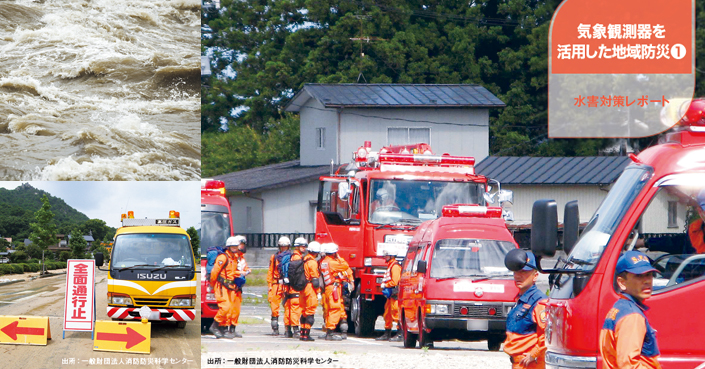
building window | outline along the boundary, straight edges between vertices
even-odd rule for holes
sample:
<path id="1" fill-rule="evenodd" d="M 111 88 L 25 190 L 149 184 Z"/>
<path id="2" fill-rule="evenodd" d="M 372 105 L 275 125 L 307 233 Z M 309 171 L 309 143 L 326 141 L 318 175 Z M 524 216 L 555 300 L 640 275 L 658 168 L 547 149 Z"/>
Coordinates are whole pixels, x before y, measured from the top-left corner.
<path id="1" fill-rule="evenodd" d="M 316 148 L 320 150 L 325 149 L 325 128 L 316 128 Z"/>
<path id="2" fill-rule="evenodd" d="M 668 204 L 668 223 L 667 227 L 670 228 L 678 228 L 678 202 L 676 201 L 669 201 Z"/>
<path id="3" fill-rule="evenodd" d="M 252 207 L 248 206 L 246 208 L 246 224 L 247 230 L 251 230 L 252 228 Z"/>
<path id="4" fill-rule="evenodd" d="M 430 144 L 430 128 L 388 128 L 388 145 L 406 145 L 420 143 Z"/>

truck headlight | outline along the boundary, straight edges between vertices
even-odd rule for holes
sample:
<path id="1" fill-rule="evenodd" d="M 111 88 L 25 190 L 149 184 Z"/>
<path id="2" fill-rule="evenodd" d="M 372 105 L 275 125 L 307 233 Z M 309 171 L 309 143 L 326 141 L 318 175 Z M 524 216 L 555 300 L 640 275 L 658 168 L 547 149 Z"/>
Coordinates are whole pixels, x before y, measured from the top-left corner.
<path id="1" fill-rule="evenodd" d="M 125 305 L 133 305 L 133 303 L 130 297 L 120 296 L 112 296 L 111 301 L 112 304 Z"/>
<path id="2" fill-rule="evenodd" d="M 363 261 L 364 266 L 371 266 L 372 264 L 372 258 L 371 258 L 367 257 L 369 258 L 364 258 Z"/>
<path id="3" fill-rule="evenodd" d="M 206 296 L 206 300 L 211 301 L 215 300 L 215 294 L 213 293 L 207 293 Z"/>
<path id="4" fill-rule="evenodd" d="M 183 306 L 194 306 L 195 296 L 175 296 L 171 301 L 169 305 L 170 306 L 182 307 Z"/>
<path id="5" fill-rule="evenodd" d="M 426 312 L 427 314 L 436 315 L 450 315 L 450 306 L 446 304 L 427 304 L 425 308 L 426 308 Z"/>

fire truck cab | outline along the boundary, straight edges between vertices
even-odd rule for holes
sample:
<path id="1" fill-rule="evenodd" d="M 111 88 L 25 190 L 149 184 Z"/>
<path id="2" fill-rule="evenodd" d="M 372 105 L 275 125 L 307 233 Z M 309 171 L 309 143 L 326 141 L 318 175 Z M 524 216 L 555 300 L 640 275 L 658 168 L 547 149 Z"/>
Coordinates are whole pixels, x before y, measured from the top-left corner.
<path id="1" fill-rule="evenodd" d="M 660 351 L 659 361 L 663 368 L 702 368 L 705 361 L 705 346 L 702 341 L 705 321 L 700 311 L 705 302 L 705 247 L 703 221 L 705 217 L 705 119 L 701 108 L 699 119 L 690 119 L 691 125 L 680 127 L 663 137 L 661 143 L 645 150 L 637 156 L 632 156 L 632 162 L 624 171 L 578 238 L 578 212 L 576 207 L 566 209 L 564 221 L 566 239 L 577 239 L 577 243 L 565 241 L 566 258 L 560 260 L 554 269 L 539 269 L 552 274 L 546 333 L 547 352 L 546 357 L 547 368 L 604 368 L 599 352 L 599 335 L 609 310 L 619 297 L 615 271 L 618 258 L 624 251 L 637 250 L 647 253 L 656 269 L 651 296 L 644 303 L 651 308 L 645 312 L 651 326 L 658 331 L 657 340 Z M 556 203 L 551 200 L 539 200 L 534 204 L 532 224 L 532 249 L 540 263 L 540 258 L 554 255 L 556 246 Z M 705 107 L 705 102 L 696 100 L 691 103 Z"/>
<path id="2" fill-rule="evenodd" d="M 378 152 L 371 151 L 369 140 L 353 154 L 353 163 L 341 167 L 329 176 L 321 177 L 318 199 L 315 237 L 318 242 L 333 242 L 339 245 L 339 255 L 346 259 L 354 273 L 356 286 L 352 297 L 344 296 L 345 305 L 348 310 L 349 330 L 359 336 L 372 336 L 376 318 L 383 313 L 385 300 L 380 287 L 386 268 L 379 246 L 385 244 L 408 244 L 419 225 L 425 221 L 435 219 L 441 215 L 443 206 L 450 204 L 468 204 L 485 205 L 487 200 L 494 200 L 499 191 L 491 195 L 487 194 L 487 178 L 474 173 L 474 158 L 432 154 L 431 148 L 426 144 L 384 147 Z M 510 192 L 502 192 L 502 199 L 510 199 Z"/>
<path id="3" fill-rule="evenodd" d="M 506 313 L 510 310 L 519 291 L 513 282 L 513 274 L 504 265 L 505 254 L 518 247 L 502 218 L 502 209 L 498 207 L 487 207 L 475 205 L 449 205 L 442 208 L 442 217 L 422 224 L 409 244 L 409 248 L 402 267 L 402 275 L 399 285 L 400 328 L 403 332 L 405 348 L 414 348 L 418 339 L 420 347 L 433 347 L 433 342 L 448 339 L 458 339 L 470 341 L 487 340 L 489 349 L 497 352 L 505 339 Z"/>
<path id="4" fill-rule="evenodd" d="M 161 321 L 176 321 L 179 328 L 184 328 L 187 322 L 195 319 L 196 292 L 197 286 L 195 261 L 189 235 L 179 225 L 179 212 L 171 211 L 168 219 L 134 219 L 132 211 L 122 217 L 122 227 L 117 230 L 108 267 L 108 298 L 107 315 L 114 320 L 138 320 L 142 317 L 140 312 L 145 307 L 150 309 L 148 320 Z M 103 265 L 103 253 L 95 253 L 97 267 Z"/>
<path id="5" fill-rule="evenodd" d="M 229 201 L 225 195 L 226 191 L 224 182 L 218 180 L 208 179 L 201 180 L 201 235 L 200 244 L 202 257 L 201 258 L 201 326 L 203 331 L 207 330 L 218 311 L 218 307 L 213 289 L 209 281 L 209 277 L 206 272 L 206 265 L 207 261 L 205 255 L 209 247 L 218 246 L 224 246 L 227 238 L 234 235 L 232 227 L 232 215 Z"/>

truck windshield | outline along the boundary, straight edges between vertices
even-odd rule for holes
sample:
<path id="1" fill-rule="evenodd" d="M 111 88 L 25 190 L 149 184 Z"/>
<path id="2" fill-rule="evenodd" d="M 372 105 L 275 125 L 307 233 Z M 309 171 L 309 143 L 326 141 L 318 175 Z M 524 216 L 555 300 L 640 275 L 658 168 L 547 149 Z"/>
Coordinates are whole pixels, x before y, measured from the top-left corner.
<path id="1" fill-rule="evenodd" d="M 369 208 L 369 222 L 376 224 L 386 224 L 398 221 L 420 222 L 435 219 L 440 216 L 443 205 L 458 204 L 475 204 L 484 205 L 484 184 L 471 182 L 420 181 L 414 180 L 372 180 L 370 185 Z"/>
<path id="2" fill-rule="evenodd" d="M 646 166 L 639 166 L 633 165 L 626 168 L 609 193 L 592 217 L 566 261 L 561 263 L 560 267 L 590 271 L 594 269 L 611 237 L 635 199 L 653 173 L 653 168 Z"/>
<path id="3" fill-rule="evenodd" d="M 188 267 L 193 268 L 194 264 L 191 247 L 190 243 L 186 235 L 172 234 L 146 234 L 126 234 L 120 235 L 116 238 L 113 250 L 113 255 L 111 263 L 111 268 L 127 268 L 138 265 L 148 267 Z"/>
<path id="4" fill-rule="evenodd" d="M 511 242 L 505 241 L 474 239 L 447 239 L 438 241 L 435 245 L 431 262 L 430 278 L 486 277 L 503 276 L 510 277 L 514 275 L 507 269 L 504 264 L 505 255 L 517 246 Z"/>
<path id="5" fill-rule="evenodd" d="M 201 239 L 200 246 L 203 254 L 209 247 L 216 246 L 224 246 L 227 238 L 231 236 L 231 225 L 229 216 L 226 207 L 220 206 L 216 208 L 222 208 L 224 211 L 201 211 Z M 212 208 L 216 207 L 216 206 L 209 206 Z"/>

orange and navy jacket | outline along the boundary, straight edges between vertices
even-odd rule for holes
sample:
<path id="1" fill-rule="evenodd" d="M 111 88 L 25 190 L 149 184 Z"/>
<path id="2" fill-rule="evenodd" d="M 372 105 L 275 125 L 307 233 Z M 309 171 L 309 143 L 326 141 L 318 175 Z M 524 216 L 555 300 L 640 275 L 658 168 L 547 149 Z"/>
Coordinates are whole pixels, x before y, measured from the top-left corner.
<path id="1" fill-rule="evenodd" d="M 692 246 L 696 251 L 696 253 L 705 253 L 705 232 L 704 223 L 702 219 L 697 219 L 690 224 L 688 228 L 688 235 Z"/>
<path id="2" fill-rule="evenodd" d="M 503 350 L 509 355 L 513 357 L 525 354 L 530 354 L 533 358 L 538 358 L 544 356 L 546 351 L 545 340 L 545 335 L 546 317 L 545 312 L 547 296 L 534 285 L 523 294 L 520 295 L 515 305 L 510 311 L 507 317 L 506 328 L 506 333 L 507 337 L 504 343 Z"/>
<path id="3" fill-rule="evenodd" d="M 401 275 L 401 265 L 397 262 L 395 258 L 392 258 L 387 264 L 387 269 L 383 278 L 382 283 L 384 283 L 386 288 L 392 288 L 398 285 Z"/>
<path id="4" fill-rule="evenodd" d="M 651 368 L 662 368 L 657 360 L 659 353 L 656 337 L 656 331 L 649 324 L 644 312 L 649 308 L 638 302 L 630 295 L 622 294 L 607 315 L 600 334 L 600 353 L 603 359 L 604 367 L 609 369 L 634 368 L 644 369 Z"/>
<path id="5" fill-rule="evenodd" d="M 326 257 L 322 259 L 320 265 L 321 273 L 323 274 L 324 284 L 327 286 L 334 284 L 336 282 L 342 282 L 339 274 L 345 272 L 350 269 L 348 263 L 344 259 L 340 258 L 335 258 L 326 254 Z"/>
<path id="6" fill-rule="evenodd" d="M 242 271 L 237 270 L 238 264 L 240 257 L 238 253 L 233 253 L 226 249 L 225 253 L 218 255 L 213 266 L 210 277 L 211 283 L 214 283 L 217 279 L 219 275 L 226 280 L 233 280 L 242 275 Z M 246 265 L 244 271 L 249 269 Z"/>

